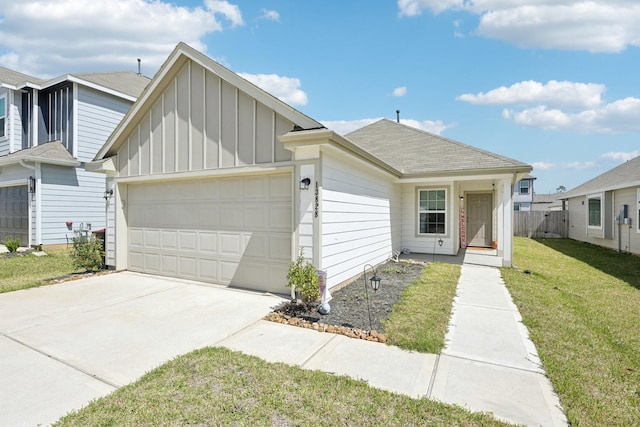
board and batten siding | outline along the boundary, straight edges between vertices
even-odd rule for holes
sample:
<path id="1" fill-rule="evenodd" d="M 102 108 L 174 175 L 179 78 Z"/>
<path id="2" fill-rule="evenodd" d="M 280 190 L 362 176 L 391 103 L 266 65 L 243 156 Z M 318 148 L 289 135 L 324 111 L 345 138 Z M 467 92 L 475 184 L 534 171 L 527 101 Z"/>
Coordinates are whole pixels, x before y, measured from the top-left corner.
<path id="1" fill-rule="evenodd" d="M 568 200 L 569 222 L 569 238 L 617 250 L 620 246 L 621 251 L 640 254 L 640 231 L 638 227 L 640 202 L 640 187 L 630 187 L 613 191 L 611 201 L 605 204 L 603 199 L 602 209 L 610 211 L 604 217 L 603 221 L 610 221 L 613 234 L 613 238 L 605 238 L 593 235 L 602 233 L 594 233 L 589 230 L 587 224 L 588 201 L 587 196 L 574 197 Z M 619 227 L 616 221 L 620 208 L 624 204 L 628 205 L 628 215 L 631 219 L 631 226 L 624 224 Z"/>
<path id="2" fill-rule="evenodd" d="M 286 133 L 294 127 L 291 122 L 195 62 L 188 61 L 169 83 L 129 134 L 125 136 L 125 141 L 118 150 L 118 174 L 119 178 L 236 167 L 290 161 L 291 155 L 276 137 Z"/>
<path id="3" fill-rule="evenodd" d="M 77 86 L 77 93 L 76 113 L 77 123 L 77 136 L 75 140 L 78 161 L 91 161 L 132 105 L 131 101 L 126 100 L 82 86 Z"/>
<path id="4" fill-rule="evenodd" d="M 87 172 L 82 168 L 75 168 L 50 165 L 42 165 L 42 177 L 40 189 L 41 195 L 41 209 L 42 243 L 47 244 L 61 244 L 67 242 L 67 237 L 71 238 L 74 232 L 66 227 L 66 221 L 73 221 L 73 229 L 79 228 L 82 223 L 90 223 L 93 230 L 101 229 L 105 227 L 104 175 L 97 173 Z"/>
<path id="5" fill-rule="evenodd" d="M 387 260 L 391 255 L 395 245 L 399 245 L 401 231 L 400 212 L 393 209 L 399 205 L 400 193 L 400 185 L 390 182 L 390 178 L 377 172 L 360 167 L 354 162 L 325 154 L 322 159 L 321 226 L 321 245 L 322 269 L 327 271 L 328 286 L 332 287 L 363 273 L 364 265 L 369 264 L 374 266 Z"/>
<path id="6" fill-rule="evenodd" d="M 5 121 L 5 136 L 0 138 L 0 156 L 6 155 L 19 150 L 22 149 L 22 133 L 21 110 L 21 100 L 20 96 L 17 103 L 16 101 L 15 92 L 9 89 L 0 89 L 0 97 L 4 97 L 5 101 L 6 114 Z"/>

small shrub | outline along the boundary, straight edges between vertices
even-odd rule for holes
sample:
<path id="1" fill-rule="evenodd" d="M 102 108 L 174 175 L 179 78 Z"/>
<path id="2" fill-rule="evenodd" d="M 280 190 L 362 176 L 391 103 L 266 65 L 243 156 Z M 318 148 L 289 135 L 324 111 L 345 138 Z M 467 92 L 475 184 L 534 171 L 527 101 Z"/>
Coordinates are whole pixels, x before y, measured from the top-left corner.
<path id="1" fill-rule="evenodd" d="M 88 271 L 100 270 L 103 266 L 103 259 L 104 253 L 102 243 L 93 235 L 87 235 L 75 230 L 73 240 L 73 246 L 71 256 L 75 268 L 84 269 Z"/>
<path id="2" fill-rule="evenodd" d="M 308 301 L 313 301 L 320 298 L 320 293 L 317 270 L 309 261 L 304 258 L 303 253 L 303 249 L 301 249 L 299 255 L 295 261 L 290 262 L 287 278 L 288 282 L 287 285 L 289 288 L 293 288 L 303 296 Z"/>
<path id="3" fill-rule="evenodd" d="M 11 253 L 15 253 L 20 246 L 21 242 L 19 238 L 15 238 L 12 236 L 7 236 L 5 239 L 5 245 L 9 252 Z"/>

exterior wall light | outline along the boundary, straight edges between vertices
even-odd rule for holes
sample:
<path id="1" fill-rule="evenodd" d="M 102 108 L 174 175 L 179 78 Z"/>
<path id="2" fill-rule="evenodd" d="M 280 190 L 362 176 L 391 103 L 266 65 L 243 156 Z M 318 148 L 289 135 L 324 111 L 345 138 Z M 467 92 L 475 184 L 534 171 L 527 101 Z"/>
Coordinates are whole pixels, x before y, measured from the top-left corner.
<path id="1" fill-rule="evenodd" d="M 310 178 L 306 177 L 307 178 L 303 178 L 300 182 L 300 190 L 308 190 L 311 182 Z"/>
<path id="2" fill-rule="evenodd" d="M 443 244 L 443 240 L 441 237 L 438 241 L 439 246 L 441 247 Z"/>
<path id="3" fill-rule="evenodd" d="M 105 200 L 108 200 L 111 195 L 112 197 L 113 193 L 113 189 L 109 189 L 104 192 L 104 196 L 103 196 Z"/>
<path id="4" fill-rule="evenodd" d="M 27 179 L 28 189 L 28 193 L 32 193 L 32 194 L 36 192 L 36 179 L 32 176 L 31 176 Z"/>
<path id="5" fill-rule="evenodd" d="M 381 283 L 381 278 L 377 275 L 376 271 L 372 265 L 366 264 L 364 267 L 364 277 L 365 293 L 367 300 L 367 304 L 370 327 L 370 330 L 372 330 L 372 325 L 370 307 L 370 302 L 368 292 L 369 285 L 376 293 L 379 288 Z M 374 273 L 369 279 L 369 283 L 367 283 L 367 266 Z"/>

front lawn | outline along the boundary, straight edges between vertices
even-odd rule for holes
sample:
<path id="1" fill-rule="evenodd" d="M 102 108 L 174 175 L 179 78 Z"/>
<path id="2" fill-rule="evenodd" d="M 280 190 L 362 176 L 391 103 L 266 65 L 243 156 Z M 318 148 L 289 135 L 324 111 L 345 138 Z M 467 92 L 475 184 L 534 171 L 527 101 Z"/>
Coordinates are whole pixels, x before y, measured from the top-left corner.
<path id="1" fill-rule="evenodd" d="M 90 404 L 82 410 L 62 418 L 56 425 L 63 426 L 197 426 L 427 426 L 509 426 L 485 414 L 471 413 L 460 407 L 423 399 L 416 399 L 370 387 L 364 382 L 316 371 L 306 370 L 280 363 L 268 363 L 258 358 L 221 348 L 205 348 L 177 358 L 143 376 L 140 380 Z"/>
<path id="2" fill-rule="evenodd" d="M 56 250 L 48 250 L 46 256 L 39 257 L 32 254 L 21 256 L 12 256 L 8 254 L 0 254 L 0 293 L 41 286 L 45 280 L 57 277 L 68 275 L 77 271 L 66 249 L 60 249 Z"/>
<path id="3" fill-rule="evenodd" d="M 587 426 L 616 425 L 623 426 L 640 425 L 640 257 L 619 253 L 593 245 L 564 239 L 535 240 L 516 238 L 514 260 L 519 269 L 502 268 L 502 275 L 529 331 L 570 422 L 575 425 Z M 525 274 L 523 270 L 529 270 L 532 274 Z"/>

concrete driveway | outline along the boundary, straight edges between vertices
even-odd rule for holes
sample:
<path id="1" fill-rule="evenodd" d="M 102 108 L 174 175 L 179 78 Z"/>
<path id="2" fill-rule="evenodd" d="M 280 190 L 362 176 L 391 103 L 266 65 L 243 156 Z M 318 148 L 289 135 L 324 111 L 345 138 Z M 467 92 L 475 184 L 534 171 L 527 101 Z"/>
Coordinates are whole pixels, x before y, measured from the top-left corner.
<path id="1" fill-rule="evenodd" d="M 0 425 L 27 426 L 52 423 L 68 412 L 135 380 L 148 371 L 179 355 L 201 347 L 214 345 L 253 324 L 284 299 L 280 297 L 176 279 L 171 279 L 128 272 L 122 272 L 0 295 L 0 414 Z"/>

